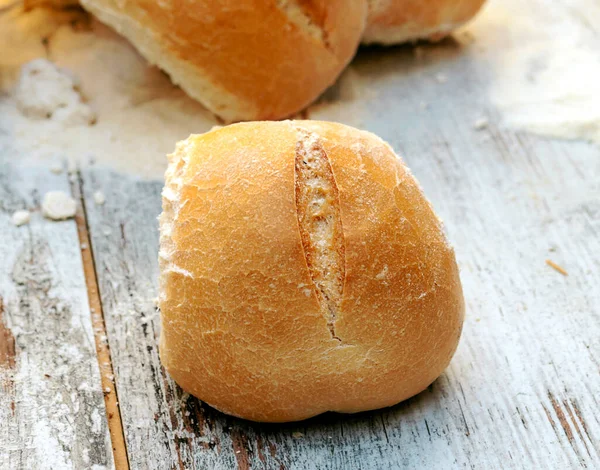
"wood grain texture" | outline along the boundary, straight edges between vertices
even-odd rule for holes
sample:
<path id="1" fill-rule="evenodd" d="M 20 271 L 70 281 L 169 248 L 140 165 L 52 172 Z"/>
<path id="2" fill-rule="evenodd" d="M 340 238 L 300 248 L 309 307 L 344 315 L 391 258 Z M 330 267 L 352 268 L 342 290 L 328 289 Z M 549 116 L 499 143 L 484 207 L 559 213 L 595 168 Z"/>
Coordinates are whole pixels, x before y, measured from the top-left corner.
<path id="1" fill-rule="evenodd" d="M 600 151 L 586 143 L 550 141 L 499 127 L 496 111 L 490 107 L 482 90 L 486 68 L 470 62 L 457 43 L 448 40 L 435 46 L 424 46 L 425 54 L 417 62 L 411 48 L 370 49 L 359 56 L 349 73 L 362 78 L 375 92 L 340 101 L 341 85 L 333 89 L 308 113 L 311 118 L 339 120 L 371 130 L 390 142 L 405 158 L 448 227 L 461 266 L 468 316 L 460 347 L 450 367 L 426 392 L 391 409 L 351 416 L 326 415 L 301 423 L 286 425 L 257 425 L 224 416 L 182 393 L 164 374 L 157 356 L 158 318 L 151 300 L 156 294 L 158 236 L 156 218 L 160 211 L 160 182 L 147 182 L 97 169 L 84 173 L 84 190 L 104 307 L 113 351 L 130 461 L 132 468 L 287 468 L 291 469 L 418 468 L 590 468 L 600 460 L 600 423 L 598 416 L 600 337 L 600 192 Z M 103 207 L 91 206 L 96 189 L 108 195 Z M 483 114 L 489 118 L 489 127 L 477 131 L 472 124 Z M 549 258 L 569 271 L 567 278 L 545 264 Z M 448 76 L 447 84 L 435 79 L 440 72 Z"/>
<path id="2" fill-rule="evenodd" d="M 79 190 L 80 186 L 78 178 L 73 178 L 71 188 L 74 196 L 79 202 L 75 219 L 78 234 L 81 245 L 81 254 L 92 320 L 98 365 L 100 372 L 101 388 L 103 392 L 109 431 L 112 446 L 114 465 L 116 470 L 125 470 L 129 468 L 116 387 L 114 380 L 114 375 L 101 302 L 99 295 L 91 244 L 85 216 L 84 204 Z"/>
<path id="3" fill-rule="evenodd" d="M 113 469 L 112 456 L 93 337 L 91 321 L 76 229 L 74 221 L 52 222 L 44 219 L 39 212 L 40 199 L 47 190 L 70 191 L 67 175 L 53 175 L 48 169 L 17 167 L 9 162 L 10 151 L 0 148 L 0 308 L 2 320 L 0 325 L 0 469 Z M 25 208 L 32 210 L 31 223 L 17 228 L 11 222 L 11 215 L 16 210 Z"/>

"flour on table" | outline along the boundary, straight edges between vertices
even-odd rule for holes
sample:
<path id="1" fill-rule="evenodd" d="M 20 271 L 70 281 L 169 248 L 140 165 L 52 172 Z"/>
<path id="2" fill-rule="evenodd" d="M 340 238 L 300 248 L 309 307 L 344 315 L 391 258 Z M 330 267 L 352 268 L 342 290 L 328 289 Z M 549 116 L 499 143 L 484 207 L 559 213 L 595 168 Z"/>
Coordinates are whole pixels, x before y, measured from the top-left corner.
<path id="1" fill-rule="evenodd" d="M 439 84 L 443 84 L 447 82 L 448 80 L 448 78 L 446 74 L 442 73 L 438 73 L 435 75 L 435 79 Z"/>
<path id="2" fill-rule="evenodd" d="M 61 174 L 63 171 L 63 167 L 62 163 L 58 162 L 54 162 L 56 163 L 51 164 L 50 169 L 51 172 L 55 174 Z"/>
<path id="3" fill-rule="evenodd" d="M 473 127 L 474 129 L 479 131 L 487 128 L 489 124 L 489 122 L 487 118 L 479 118 L 474 122 Z"/>
<path id="4" fill-rule="evenodd" d="M 76 213 L 76 201 L 70 196 L 64 192 L 60 191 L 50 191 L 44 195 L 42 203 L 42 212 L 45 217 L 54 220 L 65 220 L 74 217 Z"/>
<path id="5" fill-rule="evenodd" d="M 173 84 L 165 74 L 145 61 L 126 40 L 78 9 L 60 10 L 37 8 L 26 12 L 18 5 L 3 10 L 0 20 L 0 148 L 19 159 L 45 163 L 57 169 L 56 162 L 68 161 L 72 167 L 95 165 L 150 178 L 162 179 L 167 163 L 166 155 L 172 152 L 176 142 L 186 139 L 190 134 L 206 132 L 218 123 L 212 115 Z M 464 53 L 473 55 L 472 60 L 485 63 L 489 70 L 489 96 L 505 125 L 553 137 L 586 139 L 600 142 L 600 21 L 600 3 L 596 0 L 576 0 L 556 2 L 549 0 L 489 0 L 480 15 L 463 29 L 462 36 L 469 33 L 471 46 Z M 365 127 L 364 118 L 380 111 L 372 109 L 373 98 L 378 92 L 371 75 L 361 75 L 361 67 L 350 64 L 338 81 L 310 110 L 310 118 L 338 121 L 357 127 Z M 451 77 L 451 68 L 432 77 L 441 84 Z M 415 67 L 427 67 L 427 61 L 417 59 Z M 415 49 L 416 58 L 422 57 L 424 49 L 420 46 Z M 0 8 L 9 6 L 13 0 L 0 0 Z M 429 106 L 417 97 L 423 110 Z M 377 79 L 385 84 L 386 76 Z M 576 13 L 586 12 L 585 18 Z"/>
<path id="6" fill-rule="evenodd" d="M 498 108 L 505 123 L 513 127 L 522 128 L 545 136 L 573 139 L 583 139 L 600 143 L 600 25 L 600 2 L 593 0 L 545 1 L 541 0 L 491 0 L 476 20 L 466 28 L 476 37 L 477 58 L 486 60 L 490 67 L 490 93 L 493 104 Z M 579 12 L 585 12 L 584 18 Z"/>
<path id="7" fill-rule="evenodd" d="M 26 224 L 30 222 L 30 212 L 26 210 L 21 210 L 14 212 L 11 218 L 12 223 L 16 226 L 18 227 Z"/>
<path id="8" fill-rule="evenodd" d="M 3 12 L 0 16 L 0 125 L 0 147 L 20 160 L 29 160 L 35 164 L 45 164 L 58 172 L 57 162 L 67 161 L 72 169 L 92 164 L 148 178 L 162 179 L 167 163 L 166 155 L 172 152 L 177 141 L 183 140 L 193 133 L 203 133 L 218 123 L 213 115 L 171 83 L 167 76 L 144 60 L 127 41 L 85 13 L 76 9 L 62 11 L 39 7 L 26 13 L 20 5 Z M 0 8 L 9 4 L 12 0 L 0 0 Z"/>
<path id="9" fill-rule="evenodd" d="M 103 205 L 105 202 L 106 201 L 104 193 L 100 191 L 96 191 L 93 195 L 94 201 L 96 205 Z"/>
<path id="10" fill-rule="evenodd" d="M 95 120 L 95 115 L 88 105 L 82 102 L 82 98 L 78 91 L 78 83 L 68 72 L 57 67 L 46 59 L 36 59 L 22 66 L 20 77 L 14 92 L 14 99 L 17 107 L 25 117 L 35 120 L 46 119 L 56 121 L 66 127 L 71 126 L 84 126 L 93 124 Z"/>

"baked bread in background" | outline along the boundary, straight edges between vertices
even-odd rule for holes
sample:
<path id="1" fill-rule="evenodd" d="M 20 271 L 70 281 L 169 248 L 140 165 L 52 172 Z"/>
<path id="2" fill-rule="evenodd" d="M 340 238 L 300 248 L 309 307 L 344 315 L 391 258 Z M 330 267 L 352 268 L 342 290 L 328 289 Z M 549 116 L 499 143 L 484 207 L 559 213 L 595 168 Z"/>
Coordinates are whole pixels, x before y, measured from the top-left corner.
<path id="1" fill-rule="evenodd" d="M 26 10 L 42 6 L 44 7 L 61 8 L 75 7 L 79 4 L 79 0 L 23 0 L 23 5 Z"/>
<path id="2" fill-rule="evenodd" d="M 479 10 L 486 0 L 368 0 L 369 11 L 366 29 L 362 39 L 363 43 L 395 44 L 422 39 L 437 40 L 441 39 L 472 18 Z"/>
<path id="3" fill-rule="evenodd" d="M 334 123 L 311 121 L 241 123 L 228 126 L 180 142 L 169 160 L 160 219 L 160 305 L 162 320 L 160 356 L 167 371 L 183 389 L 225 413 L 256 421 L 278 422 L 300 420 L 328 411 L 351 413 L 391 406 L 422 391 L 440 375 L 454 354 L 462 328 L 464 309 L 461 285 L 453 251 L 448 244 L 439 221 L 409 170 L 386 143 L 372 134 Z"/>
<path id="4" fill-rule="evenodd" d="M 182 0 L 178 1 L 134 0 L 81 0 L 82 5 L 129 40 L 150 61 L 163 69 L 190 95 L 226 121 L 282 118 L 298 112 L 317 98 L 338 76 L 355 54 L 366 20 L 366 0 Z"/>
<path id="5" fill-rule="evenodd" d="M 173 81 L 204 106 L 227 122 L 285 118 L 300 111 L 312 102 L 334 82 L 355 54 L 360 41 L 367 43 L 393 44 L 422 39 L 439 40 L 475 15 L 485 0 L 226 0 L 219 1 L 201 0 L 157 1 L 153 0 L 81 0 L 81 5 L 126 38 L 151 62 L 167 72 Z M 26 8 L 42 5 L 58 7 L 74 5 L 77 0 L 23 0 Z"/>

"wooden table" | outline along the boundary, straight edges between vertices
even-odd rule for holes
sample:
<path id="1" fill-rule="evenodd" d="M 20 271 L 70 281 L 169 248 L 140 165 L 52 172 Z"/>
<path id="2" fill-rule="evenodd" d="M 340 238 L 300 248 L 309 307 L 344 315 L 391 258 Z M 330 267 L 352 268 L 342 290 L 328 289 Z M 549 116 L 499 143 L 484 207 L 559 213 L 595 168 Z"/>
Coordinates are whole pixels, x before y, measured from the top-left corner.
<path id="1" fill-rule="evenodd" d="M 304 422 L 284 425 L 261 425 L 227 417 L 182 392 L 162 369 L 158 355 L 159 314 L 153 301 L 157 295 L 157 221 L 162 183 L 91 167 L 74 173 L 55 175 L 42 165 L 28 166 L 0 150 L 0 469 L 72 468 L 199 469 L 243 469 L 532 468 L 598 468 L 600 459 L 600 149 L 584 142 L 552 140 L 504 127 L 485 92 L 489 66 L 454 40 L 423 46 L 417 61 L 412 47 L 362 50 L 350 71 L 368 84 L 374 93 L 348 97 L 343 80 L 303 117 L 339 119 L 373 131 L 391 143 L 404 157 L 444 221 L 458 257 L 467 305 L 467 317 L 461 344 L 449 368 L 427 391 L 393 408 L 350 416 L 328 414 Z M 51 188 L 71 192 L 80 204 L 76 220 L 52 223 L 39 215 L 40 197 Z M 34 211 L 31 223 L 18 229 L 9 222 L 12 212 L 23 207 Z M 95 205 L 93 193 L 100 190 L 107 196 L 105 205 Z M 473 121 L 484 114 L 490 123 L 475 130 Z M 564 268 L 568 276 L 551 267 L 546 260 Z"/>

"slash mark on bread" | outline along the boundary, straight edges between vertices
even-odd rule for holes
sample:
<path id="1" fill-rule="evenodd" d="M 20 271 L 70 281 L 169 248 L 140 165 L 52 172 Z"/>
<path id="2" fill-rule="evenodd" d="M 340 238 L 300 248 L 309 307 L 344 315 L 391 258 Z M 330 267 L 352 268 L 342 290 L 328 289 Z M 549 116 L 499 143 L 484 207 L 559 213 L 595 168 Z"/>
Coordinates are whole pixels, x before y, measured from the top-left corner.
<path id="1" fill-rule="evenodd" d="M 303 249 L 310 275 L 315 287 L 320 306 L 332 338 L 341 341 L 336 334 L 335 325 L 340 312 L 345 271 L 345 249 L 342 223 L 340 213 L 339 193 L 328 157 L 317 135 L 298 127 L 298 139 L 296 144 L 295 167 L 295 190 L 296 208 Z"/>
<path id="2" fill-rule="evenodd" d="M 277 0 L 277 6 L 287 17 L 289 22 L 309 36 L 321 43 L 328 51 L 333 52 L 329 37 L 329 34 L 325 26 L 327 18 L 327 6 L 321 6 L 316 2 L 309 0 Z"/>

